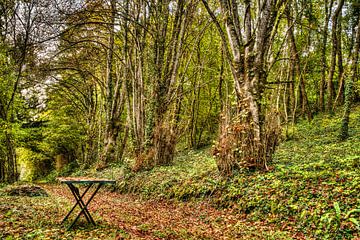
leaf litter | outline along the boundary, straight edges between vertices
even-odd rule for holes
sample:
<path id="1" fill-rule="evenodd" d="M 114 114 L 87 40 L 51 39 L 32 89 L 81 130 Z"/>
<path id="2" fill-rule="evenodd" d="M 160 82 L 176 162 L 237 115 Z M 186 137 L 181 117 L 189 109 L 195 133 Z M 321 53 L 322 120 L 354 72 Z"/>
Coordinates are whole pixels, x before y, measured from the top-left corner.
<path id="1" fill-rule="evenodd" d="M 248 221 L 245 214 L 239 213 L 234 209 L 217 209 L 205 200 L 194 202 L 183 202 L 172 200 L 146 200 L 136 195 L 126 194 L 121 194 L 103 189 L 98 193 L 88 207 L 90 212 L 97 223 L 95 227 L 87 224 L 84 218 L 76 224 L 74 229 L 66 232 L 66 226 L 59 224 L 75 201 L 65 185 L 53 184 L 42 184 L 41 188 L 48 193 L 50 197 L 4 196 L 0 197 L 0 239 L 135 239 L 265 239 L 289 239 L 296 238 L 301 240 L 304 236 L 294 236 L 290 231 L 280 230 L 270 223 Z"/>

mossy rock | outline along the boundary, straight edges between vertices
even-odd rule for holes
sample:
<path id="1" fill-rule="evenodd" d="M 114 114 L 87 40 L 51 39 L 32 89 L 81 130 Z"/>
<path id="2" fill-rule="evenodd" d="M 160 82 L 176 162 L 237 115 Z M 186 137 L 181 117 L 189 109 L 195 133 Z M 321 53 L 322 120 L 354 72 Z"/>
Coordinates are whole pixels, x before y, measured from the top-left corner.
<path id="1" fill-rule="evenodd" d="M 16 185 L 8 187 L 7 188 L 3 190 L 3 194 L 7 196 L 13 196 L 40 197 L 47 197 L 48 195 L 46 191 L 42 188 L 40 186 L 32 185 Z"/>

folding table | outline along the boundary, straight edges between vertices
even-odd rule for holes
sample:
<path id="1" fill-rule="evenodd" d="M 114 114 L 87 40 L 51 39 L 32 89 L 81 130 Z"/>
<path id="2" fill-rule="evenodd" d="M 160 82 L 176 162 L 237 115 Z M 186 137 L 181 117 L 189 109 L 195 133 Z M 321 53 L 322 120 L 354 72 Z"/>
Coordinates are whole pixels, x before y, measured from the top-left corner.
<path id="1" fill-rule="evenodd" d="M 75 205 L 72 208 L 64 218 L 61 223 L 62 224 L 66 222 L 66 221 L 77 206 L 79 206 L 81 210 L 80 211 L 74 220 L 68 228 L 69 231 L 74 225 L 79 218 L 82 213 L 88 222 L 96 226 L 95 221 L 94 221 L 87 208 L 89 204 L 92 200 L 101 187 L 105 184 L 114 184 L 117 182 L 114 180 L 105 179 L 85 178 L 73 178 L 67 177 L 69 178 L 58 178 L 59 182 L 64 183 L 68 186 L 76 201 Z M 89 191 L 92 186 L 95 186 L 95 189 L 88 199 L 86 203 L 84 202 L 84 198 Z M 88 185 L 82 194 L 80 194 L 80 189 L 73 184 L 79 184 Z"/>

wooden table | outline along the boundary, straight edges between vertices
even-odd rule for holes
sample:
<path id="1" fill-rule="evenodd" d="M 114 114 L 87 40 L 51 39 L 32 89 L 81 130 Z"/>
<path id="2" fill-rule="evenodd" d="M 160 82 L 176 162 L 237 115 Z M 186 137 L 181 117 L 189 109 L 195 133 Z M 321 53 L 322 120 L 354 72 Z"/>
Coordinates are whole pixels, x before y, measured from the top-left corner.
<path id="1" fill-rule="evenodd" d="M 114 184 L 117 182 L 114 180 L 105 179 L 87 178 L 80 178 L 68 177 L 66 178 L 58 178 L 59 182 L 64 183 L 68 186 L 76 201 L 75 205 L 72 208 L 64 218 L 61 223 L 62 224 L 66 222 L 66 221 L 77 206 L 79 206 L 81 210 L 80 211 L 74 220 L 68 228 L 69 231 L 74 225 L 79 218 L 82 213 L 88 222 L 96 226 L 95 221 L 94 221 L 87 208 L 89 204 L 101 187 L 105 184 Z M 85 204 L 84 198 L 92 186 L 95 186 L 95 189 Z M 80 193 L 80 189 L 73 184 L 80 184 L 87 185 L 87 187 L 81 195 Z"/>

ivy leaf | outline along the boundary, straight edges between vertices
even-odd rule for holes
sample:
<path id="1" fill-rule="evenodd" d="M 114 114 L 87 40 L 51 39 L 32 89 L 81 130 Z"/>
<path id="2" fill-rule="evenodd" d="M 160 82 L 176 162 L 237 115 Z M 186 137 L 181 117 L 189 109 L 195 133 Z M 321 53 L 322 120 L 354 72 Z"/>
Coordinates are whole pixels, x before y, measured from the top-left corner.
<path id="1" fill-rule="evenodd" d="M 341 214 L 341 212 L 338 202 L 334 202 L 334 204 L 333 205 L 336 213 L 336 217 L 339 221 L 340 220 Z"/>
<path id="2" fill-rule="evenodd" d="M 360 223 L 358 222 L 359 221 L 354 218 L 349 218 L 349 221 L 353 223 L 356 227 L 359 231 L 360 229 Z"/>

